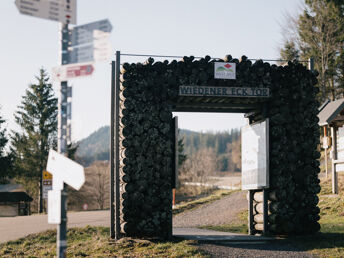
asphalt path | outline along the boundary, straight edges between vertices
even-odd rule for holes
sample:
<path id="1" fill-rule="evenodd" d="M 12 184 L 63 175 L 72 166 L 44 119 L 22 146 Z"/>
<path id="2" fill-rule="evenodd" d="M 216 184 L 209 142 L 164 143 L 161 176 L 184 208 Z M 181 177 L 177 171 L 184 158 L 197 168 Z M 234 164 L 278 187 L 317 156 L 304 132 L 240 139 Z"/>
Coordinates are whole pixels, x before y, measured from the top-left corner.
<path id="1" fill-rule="evenodd" d="M 0 243 L 6 242 L 11 240 L 15 240 L 33 233 L 38 233 L 50 229 L 56 229 L 58 225 L 48 224 L 47 220 L 47 215 L 32 215 L 30 216 L 4 217 L 0 217 Z M 100 211 L 94 211 L 72 212 L 68 212 L 67 219 L 67 227 L 84 227 L 88 225 L 97 226 L 110 226 L 110 210 L 102 210 Z"/>

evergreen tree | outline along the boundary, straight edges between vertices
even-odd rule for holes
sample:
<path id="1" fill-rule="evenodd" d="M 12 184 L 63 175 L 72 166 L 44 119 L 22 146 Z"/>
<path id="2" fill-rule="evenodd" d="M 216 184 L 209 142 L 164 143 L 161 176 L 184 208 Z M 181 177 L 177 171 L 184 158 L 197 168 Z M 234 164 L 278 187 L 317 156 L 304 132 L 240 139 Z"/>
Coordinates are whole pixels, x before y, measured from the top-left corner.
<path id="1" fill-rule="evenodd" d="M 6 131 L 2 124 L 6 121 L 0 116 L 0 184 L 4 184 L 8 183 L 10 178 L 13 177 L 13 173 L 11 173 L 11 168 L 12 162 L 11 155 L 5 153 L 5 148 L 8 141 L 7 137 L 6 136 Z"/>
<path id="2" fill-rule="evenodd" d="M 56 148 L 57 138 L 57 100 L 54 96 L 52 85 L 48 83 L 49 79 L 44 69 L 40 69 L 40 73 L 37 78 L 37 84 L 30 85 L 22 99 L 21 104 L 15 114 L 15 121 L 21 127 L 21 132 L 15 132 L 12 136 L 12 152 L 16 158 L 14 164 L 16 170 L 19 174 L 18 178 L 24 185 L 34 187 L 28 190 L 35 194 L 39 193 L 39 212 L 43 212 L 42 187 L 42 173 L 46 166 L 49 149 Z"/>
<path id="3" fill-rule="evenodd" d="M 294 42 L 289 40 L 285 42 L 284 46 L 285 47 L 280 50 L 280 56 L 282 60 L 286 60 L 290 61 L 299 60 L 299 56 L 300 52 L 297 48 Z M 281 62 L 284 63 L 286 62 Z"/>
<path id="4" fill-rule="evenodd" d="M 180 166 L 184 163 L 187 158 L 187 155 L 184 154 L 184 146 L 183 139 L 179 139 L 178 142 L 178 165 Z"/>
<path id="5" fill-rule="evenodd" d="M 300 59 L 305 60 L 309 58 L 314 58 L 315 68 L 319 73 L 318 80 L 319 93 L 318 98 L 321 103 L 329 97 L 333 100 L 344 96 L 344 83 L 343 79 L 344 71 L 343 63 L 344 49 L 344 7 L 342 1 L 332 0 L 305 0 L 305 8 L 302 14 L 294 21 L 291 16 L 287 22 L 286 26 L 287 28 L 291 22 L 297 33 L 291 33 L 289 38 L 287 37 L 283 48 L 280 53 L 282 59 L 288 60 L 296 54 L 300 54 Z"/>

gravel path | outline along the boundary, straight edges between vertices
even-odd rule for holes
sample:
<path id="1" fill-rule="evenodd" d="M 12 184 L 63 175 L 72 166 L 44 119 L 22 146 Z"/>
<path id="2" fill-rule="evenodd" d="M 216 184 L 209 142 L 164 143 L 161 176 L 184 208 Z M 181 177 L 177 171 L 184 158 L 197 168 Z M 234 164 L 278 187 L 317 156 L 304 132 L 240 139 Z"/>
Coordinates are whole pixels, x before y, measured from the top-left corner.
<path id="1" fill-rule="evenodd" d="M 184 235 L 194 235 L 193 231 L 198 229 L 186 229 L 188 226 L 189 228 L 208 225 L 217 225 L 233 223 L 237 220 L 237 215 L 238 213 L 247 209 L 248 203 L 246 197 L 246 192 L 241 191 L 232 194 L 212 203 L 204 205 L 199 208 L 179 214 L 173 217 L 173 227 L 182 229 Z M 213 257 L 267 257 L 271 258 L 290 257 L 313 257 L 312 254 L 302 251 L 281 240 L 265 241 L 243 241 L 238 242 L 217 240 L 211 241 L 202 241 L 202 237 L 198 236 L 200 240 L 197 247 L 207 252 Z M 189 232 L 184 232 L 186 230 Z M 191 237 L 190 239 L 195 239 Z"/>
<path id="2" fill-rule="evenodd" d="M 248 204 L 246 197 L 246 191 L 241 191 L 232 194 L 209 204 L 204 205 L 197 209 L 181 213 L 173 217 L 173 227 L 195 227 L 209 225 L 219 225 L 232 223 L 237 220 L 237 214 L 242 211 L 247 210 Z"/>

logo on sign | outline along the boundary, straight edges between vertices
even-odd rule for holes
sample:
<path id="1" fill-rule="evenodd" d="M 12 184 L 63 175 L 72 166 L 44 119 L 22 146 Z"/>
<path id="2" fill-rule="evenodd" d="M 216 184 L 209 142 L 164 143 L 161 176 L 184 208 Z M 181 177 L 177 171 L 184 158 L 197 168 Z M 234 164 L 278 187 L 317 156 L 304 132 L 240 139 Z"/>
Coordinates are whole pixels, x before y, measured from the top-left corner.
<path id="1" fill-rule="evenodd" d="M 234 63 L 214 62 L 214 78 L 217 79 L 236 79 L 236 64 Z"/>

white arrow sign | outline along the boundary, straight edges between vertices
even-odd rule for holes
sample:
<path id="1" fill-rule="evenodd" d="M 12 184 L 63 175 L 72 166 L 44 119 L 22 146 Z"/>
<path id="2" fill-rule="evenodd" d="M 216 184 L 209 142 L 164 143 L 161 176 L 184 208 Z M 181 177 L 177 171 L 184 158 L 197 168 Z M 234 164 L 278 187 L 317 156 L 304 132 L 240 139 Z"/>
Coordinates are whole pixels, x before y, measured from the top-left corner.
<path id="1" fill-rule="evenodd" d="M 66 183 L 78 191 L 84 183 L 85 179 L 84 170 L 83 166 L 73 161 L 61 154 L 60 154 L 53 150 L 50 149 L 48 159 L 47 166 L 46 170 L 50 172 L 53 176 L 53 190 L 63 190 L 63 183 Z"/>
<path id="2" fill-rule="evenodd" d="M 20 13 L 26 15 L 47 19 L 56 21 L 64 23 L 76 24 L 76 0 L 16 0 L 15 3 Z"/>

